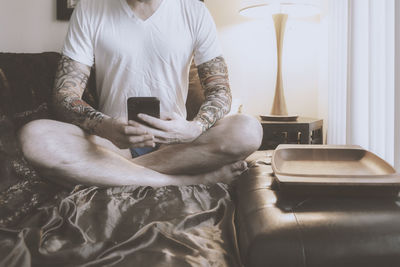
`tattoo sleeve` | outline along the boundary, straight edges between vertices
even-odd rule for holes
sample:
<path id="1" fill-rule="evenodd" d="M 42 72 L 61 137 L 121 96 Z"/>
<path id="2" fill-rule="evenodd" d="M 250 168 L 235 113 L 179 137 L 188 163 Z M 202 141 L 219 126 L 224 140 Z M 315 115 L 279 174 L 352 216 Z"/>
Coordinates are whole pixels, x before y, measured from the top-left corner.
<path id="1" fill-rule="evenodd" d="M 53 107 L 56 113 L 62 120 L 79 126 L 91 134 L 95 134 L 97 126 L 103 121 L 105 115 L 91 107 L 91 106 L 82 100 L 82 96 L 88 82 L 90 71 L 90 67 L 75 61 L 63 55 L 60 61 L 56 75 L 53 96 Z"/>
<path id="2" fill-rule="evenodd" d="M 204 132 L 214 125 L 218 120 L 222 118 L 230 111 L 232 99 L 228 76 L 227 66 L 223 57 L 217 57 L 198 66 L 198 71 L 201 84 L 204 90 L 205 100 L 194 120 L 199 121 L 201 124 Z"/>

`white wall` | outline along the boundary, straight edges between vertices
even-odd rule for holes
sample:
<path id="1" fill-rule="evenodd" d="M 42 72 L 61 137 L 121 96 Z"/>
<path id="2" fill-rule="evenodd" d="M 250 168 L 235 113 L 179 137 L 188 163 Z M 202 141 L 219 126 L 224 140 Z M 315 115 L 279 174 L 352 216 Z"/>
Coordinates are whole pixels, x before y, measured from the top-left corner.
<path id="1" fill-rule="evenodd" d="M 56 20 L 56 0 L 0 0 L 0 52 L 31 52 L 33 53 L 47 51 L 60 51 L 68 26 L 68 22 L 61 22 Z"/>
<path id="2" fill-rule="evenodd" d="M 263 20 L 251 20 L 241 17 L 238 13 L 239 0 L 206 0 L 206 3 L 216 22 L 224 52 L 229 67 L 231 83 L 234 98 L 239 99 L 244 106 L 243 112 L 255 115 L 269 113 L 274 92 L 276 75 L 276 46 L 272 19 Z M 68 24 L 56 20 L 56 0 L 0 0 L 0 52 L 29 52 L 60 51 Z M 285 38 L 283 65 L 285 92 L 289 112 L 311 117 L 320 117 L 318 85 L 318 49 L 319 23 L 303 21 L 288 20 Z"/>

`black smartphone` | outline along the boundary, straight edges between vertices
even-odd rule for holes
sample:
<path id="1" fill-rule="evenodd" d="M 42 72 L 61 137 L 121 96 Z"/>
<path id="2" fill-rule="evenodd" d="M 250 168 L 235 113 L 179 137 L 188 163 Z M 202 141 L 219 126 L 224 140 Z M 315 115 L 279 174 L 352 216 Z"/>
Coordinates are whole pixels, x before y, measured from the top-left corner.
<path id="1" fill-rule="evenodd" d="M 127 101 L 128 120 L 133 120 L 143 124 L 152 127 L 149 125 L 140 119 L 139 119 L 137 115 L 141 113 L 149 115 L 158 118 L 160 118 L 160 102 L 158 98 L 156 97 L 130 97 Z"/>

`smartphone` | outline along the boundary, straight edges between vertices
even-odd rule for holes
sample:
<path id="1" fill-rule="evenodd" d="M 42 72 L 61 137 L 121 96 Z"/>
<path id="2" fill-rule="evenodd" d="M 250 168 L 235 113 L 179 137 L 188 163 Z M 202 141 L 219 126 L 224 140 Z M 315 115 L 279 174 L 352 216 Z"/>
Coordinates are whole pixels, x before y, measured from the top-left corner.
<path id="1" fill-rule="evenodd" d="M 139 119 L 137 115 L 141 113 L 149 115 L 158 118 L 160 118 L 160 102 L 158 98 L 156 97 L 130 97 L 127 101 L 128 120 L 133 120 L 143 124 L 151 127 L 150 125 L 140 119 Z"/>

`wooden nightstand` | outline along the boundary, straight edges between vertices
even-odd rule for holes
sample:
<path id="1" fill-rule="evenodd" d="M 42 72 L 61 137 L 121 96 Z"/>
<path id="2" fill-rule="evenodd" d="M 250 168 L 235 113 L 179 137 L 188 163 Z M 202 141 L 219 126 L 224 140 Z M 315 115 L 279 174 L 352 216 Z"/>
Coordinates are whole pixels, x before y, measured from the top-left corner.
<path id="1" fill-rule="evenodd" d="M 319 119 L 316 119 L 300 117 L 295 121 L 290 122 L 288 121 L 284 122 L 274 121 L 266 121 L 260 120 L 263 128 L 263 137 L 262 144 L 259 150 L 275 149 L 277 145 L 282 144 L 323 144 L 323 120 Z"/>

